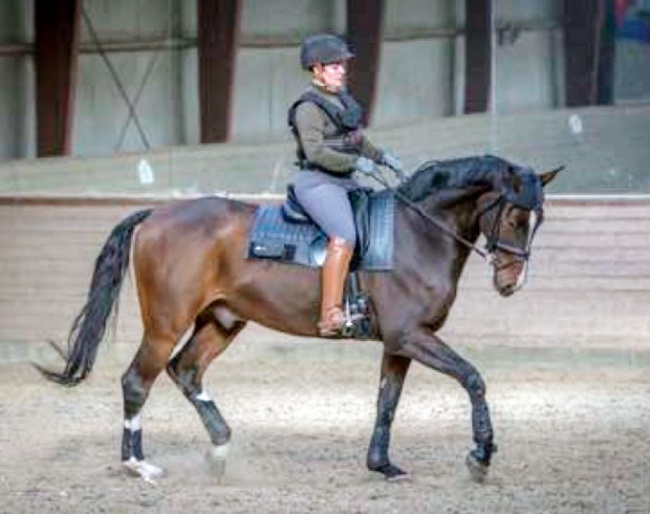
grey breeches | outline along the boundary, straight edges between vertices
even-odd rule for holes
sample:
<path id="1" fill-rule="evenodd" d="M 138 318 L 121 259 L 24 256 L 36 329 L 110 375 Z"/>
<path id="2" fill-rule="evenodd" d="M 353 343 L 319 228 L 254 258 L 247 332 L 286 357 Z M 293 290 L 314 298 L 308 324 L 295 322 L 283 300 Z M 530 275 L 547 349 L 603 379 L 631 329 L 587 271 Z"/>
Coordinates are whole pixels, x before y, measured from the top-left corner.
<path id="1" fill-rule="evenodd" d="M 310 171 L 299 173 L 294 183 L 294 190 L 299 202 L 319 227 L 330 237 L 337 237 L 342 238 L 352 245 L 356 243 L 356 230 L 352 211 L 347 192 L 356 189 L 360 186 L 351 178 L 323 177 L 321 173 Z"/>

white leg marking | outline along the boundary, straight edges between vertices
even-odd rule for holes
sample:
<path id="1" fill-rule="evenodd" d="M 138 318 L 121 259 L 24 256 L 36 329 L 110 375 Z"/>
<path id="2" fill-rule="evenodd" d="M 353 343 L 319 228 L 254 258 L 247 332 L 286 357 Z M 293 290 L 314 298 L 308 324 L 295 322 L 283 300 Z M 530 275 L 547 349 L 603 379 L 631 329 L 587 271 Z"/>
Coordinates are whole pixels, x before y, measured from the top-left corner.
<path id="1" fill-rule="evenodd" d="M 222 481 L 225 474 L 226 462 L 228 451 L 228 442 L 227 444 L 216 446 L 212 446 L 208 451 L 206 456 L 211 473 L 217 477 L 220 483 Z"/>
<path id="2" fill-rule="evenodd" d="M 224 444 L 219 446 L 213 445 L 209 451 L 212 458 L 219 460 L 226 460 L 228 453 L 229 447 L 229 443 Z"/>
<path id="3" fill-rule="evenodd" d="M 164 469 L 149 463 L 144 460 L 138 460 L 132 457 L 127 461 L 123 461 L 122 464 L 124 469 L 130 474 L 141 477 L 144 481 L 153 485 L 157 485 L 155 479 L 164 475 Z"/>
<path id="4" fill-rule="evenodd" d="M 140 415 L 137 415 L 133 417 L 134 418 L 124 420 L 124 427 L 129 430 L 134 431 L 140 430 L 141 428 L 141 420 Z"/>
<path id="5" fill-rule="evenodd" d="M 207 402 L 211 402 L 212 400 L 211 396 L 204 390 L 200 390 L 202 391 L 200 393 L 196 395 L 195 399 L 198 401 Z"/>

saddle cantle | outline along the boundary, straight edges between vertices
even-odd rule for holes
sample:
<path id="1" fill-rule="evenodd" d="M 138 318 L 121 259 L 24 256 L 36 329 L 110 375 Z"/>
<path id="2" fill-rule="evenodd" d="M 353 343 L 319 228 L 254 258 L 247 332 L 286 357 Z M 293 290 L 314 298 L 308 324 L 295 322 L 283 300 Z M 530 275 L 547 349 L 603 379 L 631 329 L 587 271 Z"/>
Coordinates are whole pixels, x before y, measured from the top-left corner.
<path id="1" fill-rule="evenodd" d="M 247 248 L 247 257 L 255 259 L 269 259 L 281 262 L 312 267 L 321 267 L 326 257 L 327 236 L 318 226 L 314 224 L 295 199 L 290 187 L 284 205 L 263 205 L 258 207 L 249 237 Z M 351 271 L 361 270 L 368 271 L 387 271 L 393 269 L 394 217 L 394 194 L 387 190 L 376 193 L 365 190 L 357 190 L 349 194 L 357 228 L 357 241 L 353 258 L 350 267 Z"/>

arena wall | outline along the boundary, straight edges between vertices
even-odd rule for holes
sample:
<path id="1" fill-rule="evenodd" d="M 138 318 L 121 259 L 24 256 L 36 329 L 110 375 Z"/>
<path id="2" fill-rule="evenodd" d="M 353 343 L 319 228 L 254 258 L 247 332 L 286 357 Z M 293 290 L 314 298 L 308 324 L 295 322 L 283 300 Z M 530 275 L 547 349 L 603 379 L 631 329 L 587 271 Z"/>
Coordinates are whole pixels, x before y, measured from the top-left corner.
<path id="1" fill-rule="evenodd" d="M 409 173 L 425 161 L 491 153 L 540 171 L 566 165 L 567 171 L 548 190 L 556 194 L 650 194 L 650 175 L 647 168 L 650 157 L 650 147 L 647 143 L 650 132 L 650 105 L 610 108 L 588 108 L 496 116 L 484 115 L 463 116 L 369 131 L 369 136 L 377 145 L 391 149 L 399 155 Z M 227 191 L 231 193 L 283 194 L 294 169 L 295 144 L 287 133 L 285 138 L 253 143 L 189 146 L 174 146 L 146 153 L 132 153 L 92 158 L 54 158 L 0 162 L 0 196 L 25 195 L 102 196 L 106 195 L 155 196 L 193 196 Z"/>
<path id="2" fill-rule="evenodd" d="M 462 279 L 458 299 L 443 331 L 449 343 L 480 347 L 486 345 L 593 347 L 630 347 L 650 350 L 650 261 L 647 257 L 647 235 L 650 231 L 650 197 L 549 197 L 545 221 L 535 242 L 527 286 L 513 297 L 504 300 L 492 289 L 490 269 L 479 259 L 472 256 Z M 14 197 L 0 201 L 0 232 L 3 243 L 0 247 L 0 343 L 41 343 L 48 340 L 64 341 L 72 321 L 84 302 L 95 259 L 110 229 L 123 217 L 139 208 L 158 205 L 160 201 L 148 199 L 95 199 Z M 133 286 L 128 280 L 122 294 L 118 321 L 114 333 L 116 342 L 134 342 L 140 339 L 140 324 Z"/>

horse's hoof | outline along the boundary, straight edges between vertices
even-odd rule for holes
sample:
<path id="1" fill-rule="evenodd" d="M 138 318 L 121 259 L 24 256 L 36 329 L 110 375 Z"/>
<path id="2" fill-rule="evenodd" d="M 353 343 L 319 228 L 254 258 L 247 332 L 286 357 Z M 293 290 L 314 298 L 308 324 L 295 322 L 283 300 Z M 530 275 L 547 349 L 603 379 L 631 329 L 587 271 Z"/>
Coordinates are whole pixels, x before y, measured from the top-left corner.
<path id="1" fill-rule="evenodd" d="M 373 469 L 371 470 L 383 474 L 387 481 L 393 483 L 410 481 L 412 476 L 398 467 L 389 463 Z"/>
<path id="2" fill-rule="evenodd" d="M 149 463 L 144 460 L 138 460 L 132 457 L 128 460 L 121 463 L 123 468 L 128 474 L 141 478 L 147 482 L 156 485 L 155 479 L 162 477 L 164 474 L 164 469 Z"/>
<path id="3" fill-rule="evenodd" d="M 226 462 L 228 451 L 228 444 L 217 446 L 212 446 L 206 454 L 206 458 L 211 473 L 220 479 L 225 475 Z"/>
<path id="4" fill-rule="evenodd" d="M 478 459 L 470 452 L 466 459 L 466 464 L 473 480 L 478 483 L 483 483 L 486 477 L 488 472 L 489 466 L 482 462 Z"/>

